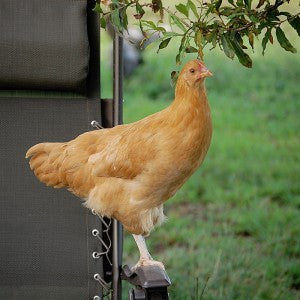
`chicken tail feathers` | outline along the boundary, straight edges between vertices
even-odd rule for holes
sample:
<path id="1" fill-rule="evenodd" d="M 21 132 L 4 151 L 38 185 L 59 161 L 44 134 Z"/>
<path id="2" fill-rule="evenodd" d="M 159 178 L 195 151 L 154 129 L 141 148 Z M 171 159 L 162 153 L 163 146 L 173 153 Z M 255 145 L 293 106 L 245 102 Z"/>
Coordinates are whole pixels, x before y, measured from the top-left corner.
<path id="1" fill-rule="evenodd" d="M 33 170 L 36 177 L 42 182 L 49 186 L 52 186 L 56 188 L 61 188 L 67 186 L 65 178 L 60 170 L 65 155 L 64 150 L 67 143 L 41 143 L 32 147 L 28 150 L 26 154 L 26 158 L 30 158 L 30 162 L 29 162 L 31 170 Z"/>

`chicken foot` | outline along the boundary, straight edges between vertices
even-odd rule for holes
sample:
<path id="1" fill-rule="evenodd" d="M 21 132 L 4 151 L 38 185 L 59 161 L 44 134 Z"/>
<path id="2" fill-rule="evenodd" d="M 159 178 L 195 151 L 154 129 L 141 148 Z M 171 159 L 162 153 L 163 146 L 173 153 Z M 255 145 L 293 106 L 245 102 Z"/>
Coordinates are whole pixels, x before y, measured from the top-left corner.
<path id="1" fill-rule="evenodd" d="M 148 250 L 146 245 L 145 238 L 141 235 L 137 235 L 133 234 L 134 239 L 138 247 L 140 254 L 140 258 L 138 262 L 133 268 L 133 270 L 143 266 L 150 266 L 156 265 L 160 267 L 161 268 L 165 269 L 163 263 L 153 260 Z"/>

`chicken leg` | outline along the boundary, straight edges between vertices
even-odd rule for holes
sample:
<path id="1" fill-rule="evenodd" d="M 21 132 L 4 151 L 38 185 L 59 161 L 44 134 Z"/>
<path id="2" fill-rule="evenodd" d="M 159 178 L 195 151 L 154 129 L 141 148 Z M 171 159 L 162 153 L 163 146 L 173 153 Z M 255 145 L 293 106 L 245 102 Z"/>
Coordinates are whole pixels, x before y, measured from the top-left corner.
<path id="1" fill-rule="evenodd" d="M 141 235 L 137 235 L 133 234 L 133 236 L 138 247 L 140 254 L 140 258 L 138 262 L 133 268 L 133 270 L 135 270 L 140 267 L 145 266 L 150 266 L 156 265 L 163 269 L 165 269 L 163 263 L 153 260 L 147 248 L 145 240 L 143 236 Z"/>

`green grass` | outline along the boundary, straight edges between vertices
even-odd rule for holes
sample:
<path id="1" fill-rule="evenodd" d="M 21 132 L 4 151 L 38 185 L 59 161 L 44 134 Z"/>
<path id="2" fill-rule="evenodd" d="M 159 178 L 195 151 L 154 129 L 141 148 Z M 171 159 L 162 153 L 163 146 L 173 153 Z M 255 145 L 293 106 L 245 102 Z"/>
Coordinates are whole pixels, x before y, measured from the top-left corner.
<path id="1" fill-rule="evenodd" d="M 206 64 L 214 72 L 214 76 L 206 81 L 213 116 L 214 132 L 212 143 L 204 164 L 166 206 L 167 222 L 153 232 L 147 240 L 151 252 L 155 258 L 164 262 L 172 283 L 169 291 L 171 299 L 197 299 L 197 284 L 199 300 L 203 287 L 207 285 L 201 299 L 300 299 L 300 212 L 300 143 L 299 139 L 300 123 L 300 91 L 299 87 L 300 69 L 299 55 L 292 55 L 275 46 L 267 51 L 266 57 L 256 54 L 254 61 L 254 68 L 249 70 L 215 52 L 206 54 Z M 124 85 L 124 114 L 125 122 L 134 121 L 161 109 L 169 104 L 173 96 L 173 89 L 170 85 L 169 74 L 175 69 L 174 62 L 175 47 L 156 55 L 155 48 L 150 48 L 144 55 L 145 63 Z M 138 251 L 131 236 L 125 233 L 124 263 L 135 263 L 138 258 Z M 110 94 L 109 75 L 107 58 L 103 63 L 103 93 L 107 98 Z M 300 44 L 296 43 L 299 52 Z"/>

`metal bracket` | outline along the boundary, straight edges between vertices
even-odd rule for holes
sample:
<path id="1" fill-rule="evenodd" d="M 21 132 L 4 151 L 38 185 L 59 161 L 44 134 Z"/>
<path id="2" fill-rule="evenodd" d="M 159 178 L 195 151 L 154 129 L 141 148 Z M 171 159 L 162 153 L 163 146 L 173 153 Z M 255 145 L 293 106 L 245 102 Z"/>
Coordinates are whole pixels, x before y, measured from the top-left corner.
<path id="1" fill-rule="evenodd" d="M 167 287 L 171 285 L 171 282 L 165 270 L 157 266 L 145 266 L 139 267 L 133 271 L 127 264 L 122 268 L 121 277 L 122 279 L 127 281 L 135 286 L 134 288 L 130 289 L 129 294 L 129 300 L 151 300 L 153 299 L 158 300 L 165 300 L 169 299 L 167 289 Z"/>

